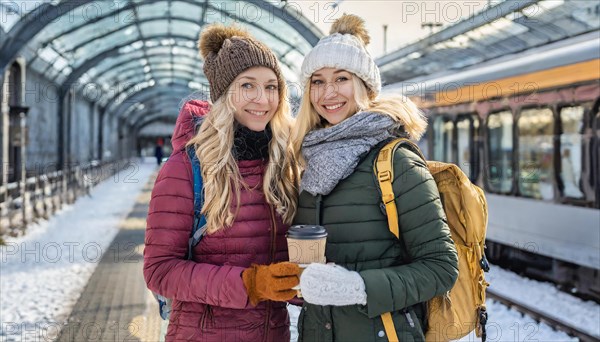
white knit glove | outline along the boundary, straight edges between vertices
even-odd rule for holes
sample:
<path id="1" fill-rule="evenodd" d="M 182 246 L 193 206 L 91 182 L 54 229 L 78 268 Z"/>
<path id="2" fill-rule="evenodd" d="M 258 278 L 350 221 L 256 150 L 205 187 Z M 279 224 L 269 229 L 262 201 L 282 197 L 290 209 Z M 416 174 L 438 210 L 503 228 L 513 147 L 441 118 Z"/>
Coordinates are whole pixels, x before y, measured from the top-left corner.
<path id="1" fill-rule="evenodd" d="M 305 301 L 311 304 L 341 306 L 359 304 L 366 305 L 367 301 L 367 297 L 364 280 L 357 272 L 348 270 L 340 266 L 333 264 L 324 264 L 312 263 L 302 272 L 300 280 L 300 287 L 302 296 Z"/>

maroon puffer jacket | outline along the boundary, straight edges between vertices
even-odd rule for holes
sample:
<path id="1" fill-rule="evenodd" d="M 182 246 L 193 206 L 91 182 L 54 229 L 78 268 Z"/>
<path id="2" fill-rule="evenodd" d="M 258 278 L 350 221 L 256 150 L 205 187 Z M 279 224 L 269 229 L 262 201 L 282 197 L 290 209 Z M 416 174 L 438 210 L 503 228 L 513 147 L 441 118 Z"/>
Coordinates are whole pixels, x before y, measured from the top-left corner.
<path id="1" fill-rule="evenodd" d="M 174 300 L 166 341 L 290 341 L 289 319 L 285 303 L 266 301 L 255 307 L 251 306 L 241 276 L 242 271 L 253 263 L 262 264 L 288 260 L 285 234 L 287 227 L 267 202 L 261 190 L 265 165 L 262 160 L 240 161 L 238 165 L 242 176 L 252 190 L 241 190 L 241 205 L 234 224 L 230 227 L 204 237 L 194 250 L 193 261 L 185 260 L 193 219 L 193 189 L 191 164 L 185 150 L 185 144 L 194 134 L 195 120 L 209 111 L 208 103 L 190 100 L 183 108 L 179 115 L 172 139 L 173 153 L 160 171 L 153 189 L 148 213 L 144 255 L 144 276 L 149 289 Z"/>

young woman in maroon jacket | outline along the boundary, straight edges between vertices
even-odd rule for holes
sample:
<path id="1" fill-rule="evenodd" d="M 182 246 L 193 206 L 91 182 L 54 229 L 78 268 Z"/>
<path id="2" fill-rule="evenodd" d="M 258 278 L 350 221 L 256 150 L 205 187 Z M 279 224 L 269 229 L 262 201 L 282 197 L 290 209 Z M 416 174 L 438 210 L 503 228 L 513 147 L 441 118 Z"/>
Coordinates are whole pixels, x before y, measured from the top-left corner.
<path id="1" fill-rule="evenodd" d="M 297 201 L 296 182 L 297 176 L 288 146 L 291 119 L 285 98 L 286 89 L 276 57 L 271 50 L 241 30 L 218 25 L 204 29 L 199 44 L 204 61 L 204 72 L 210 84 L 212 107 L 201 101 L 189 101 L 180 113 L 172 140 L 174 152 L 160 171 L 153 190 L 147 222 L 144 257 L 144 275 L 148 286 L 152 291 L 174 300 L 166 341 L 290 341 L 289 320 L 285 301 L 292 299 L 296 292 L 291 288 L 298 284 L 299 267 L 284 261 L 288 259 L 285 232 L 296 211 Z M 194 249 L 192 260 L 185 260 L 193 219 L 193 196 L 191 166 L 185 147 L 194 145 L 201 166 L 204 188 L 204 204 L 202 211 L 207 220 L 206 234 Z"/>

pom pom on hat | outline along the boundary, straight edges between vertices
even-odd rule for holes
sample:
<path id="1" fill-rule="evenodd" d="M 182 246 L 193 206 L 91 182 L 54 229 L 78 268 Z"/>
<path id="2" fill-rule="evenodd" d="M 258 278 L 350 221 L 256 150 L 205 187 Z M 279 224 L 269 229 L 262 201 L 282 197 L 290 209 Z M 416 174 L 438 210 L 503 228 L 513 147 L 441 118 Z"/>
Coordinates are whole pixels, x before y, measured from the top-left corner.
<path id="1" fill-rule="evenodd" d="M 355 15 L 349 14 L 345 14 L 336 20 L 332 26 L 330 30 L 330 35 L 335 33 L 346 34 L 350 34 L 360 38 L 365 46 L 370 43 L 370 37 L 365 27 L 365 23 L 363 19 Z"/>
<path id="2" fill-rule="evenodd" d="M 237 27 L 228 27 L 216 24 L 217 25 L 212 25 L 202 30 L 198 43 L 198 47 L 200 51 L 202 58 L 206 59 L 210 52 L 217 54 L 222 47 L 225 40 L 235 37 L 246 38 L 251 38 L 249 33 Z"/>

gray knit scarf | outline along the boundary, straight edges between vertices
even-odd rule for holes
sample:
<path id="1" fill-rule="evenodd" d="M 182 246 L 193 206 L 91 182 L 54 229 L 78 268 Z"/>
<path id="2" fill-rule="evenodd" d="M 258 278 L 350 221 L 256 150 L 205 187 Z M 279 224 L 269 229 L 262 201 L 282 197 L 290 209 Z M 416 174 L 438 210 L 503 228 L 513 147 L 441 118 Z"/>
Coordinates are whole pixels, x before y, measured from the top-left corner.
<path id="1" fill-rule="evenodd" d="M 314 195 L 320 194 L 325 195 L 329 194 L 340 181 L 351 175 L 361 159 L 377 144 L 389 138 L 399 136 L 404 132 L 402 124 L 395 121 L 387 115 L 371 112 L 360 112 L 334 126 L 311 131 L 305 136 L 302 146 L 302 152 L 307 163 L 306 168 L 302 177 L 300 191 L 304 190 Z"/>

